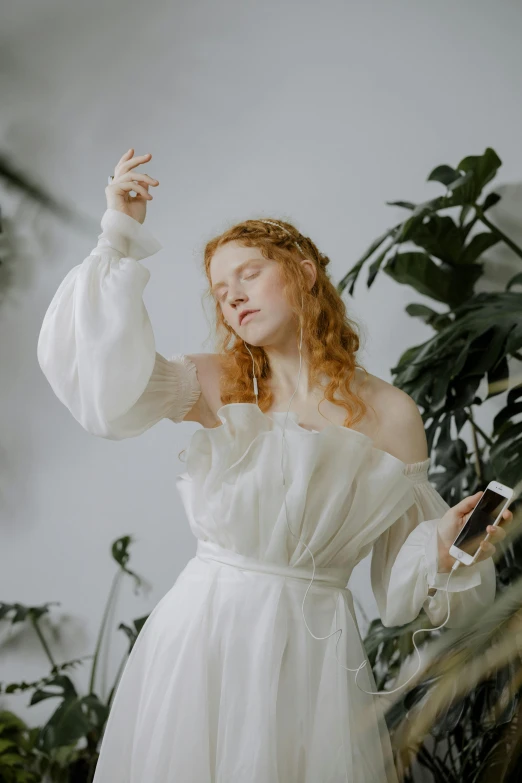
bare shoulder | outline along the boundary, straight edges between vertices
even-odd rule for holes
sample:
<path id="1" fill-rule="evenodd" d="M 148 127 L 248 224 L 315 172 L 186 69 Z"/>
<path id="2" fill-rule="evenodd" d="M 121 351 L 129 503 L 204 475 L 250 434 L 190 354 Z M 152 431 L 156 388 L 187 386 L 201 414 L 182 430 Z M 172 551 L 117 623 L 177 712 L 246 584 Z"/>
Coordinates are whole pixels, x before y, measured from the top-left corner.
<path id="1" fill-rule="evenodd" d="M 378 447 L 390 453 L 406 463 L 411 463 L 426 460 L 428 456 L 428 449 L 424 423 L 419 409 L 412 397 L 401 389 L 375 375 L 368 374 L 365 396 L 374 408 L 379 422 L 379 428 Z"/>
<path id="2" fill-rule="evenodd" d="M 185 354 L 195 364 L 198 379 L 201 389 L 201 393 L 198 399 L 191 409 L 184 416 L 183 421 L 195 421 L 200 423 L 205 427 L 211 427 L 215 425 L 217 417 L 214 412 L 219 406 L 219 385 L 221 370 L 220 355 L 213 353 Z"/>

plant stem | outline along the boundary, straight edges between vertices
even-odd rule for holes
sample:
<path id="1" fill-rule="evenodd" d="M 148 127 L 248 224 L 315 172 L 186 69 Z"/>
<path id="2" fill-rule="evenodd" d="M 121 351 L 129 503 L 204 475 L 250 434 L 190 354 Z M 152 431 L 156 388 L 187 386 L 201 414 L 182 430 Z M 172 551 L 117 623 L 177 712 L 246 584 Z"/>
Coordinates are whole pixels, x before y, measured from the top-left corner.
<path id="1" fill-rule="evenodd" d="M 56 664 L 53 658 L 44 636 L 40 628 L 37 620 L 31 615 L 31 622 L 37 634 L 47 656 L 51 664 L 53 669 L 56 668 Z"/>
<path id="2" fill-rule="evenodd" d="M 488 228 L 508 245 L 513 251 L 517 255 L 522 259 L 522 249 L 517 245 L 505 234 L 498 228 L 488 220 L 485 216 L 480 206 L 476 205 L 477 213 L 479 218 Z"/>
<path id="3" fill-rule="evenodd" d="M 89 693 L 93 693 L 97 665 L 104 633 L 108 618 L 112 601 L 113 601 L 117 587 L 121 578 L 122 572 L 121 570 L 115 574 L 108 597 L 97 640 L 93 661 L 89 687 Z"/>
<path id="4" fill-rule="evenodd" d="M 106 706 L 110 709 L 116 690 L 118 684 L 122 673 L 125 667 L 126 662 L 128 658 L 127 652 L 123 657 L 119 667 L 115 678 L 113 687 L 110 693 Z"/>
<path id="5" fill-rule="evenodd" d="M 473 419 L 473 413 L 471 407 L 468 410 L 468 420 L 471 426 L 473 444 L 475 460 L 475 469 L 477 477 L 482 484 L 483 481 L 483 470 L 481 461 L 480 456 L 480 451 L 477 436 L 477 428 Z"/>
<path id="6" fill-rule="evenodd" d="M 91 757 L 89 764 L 88 774 L 87 779 L 87 783 L 92 783 L 94 776 L 96 768 L 97 759 L 92 759 Z"/>
<path id="7" fill-rule="evenodd" d="M 476 424 L 476 422 L 473 422 L 473 426 L 476 431 L 480 434 L 487 444 L 490 448 L 493 444 L 493 440 L 481 429 L 479 425 Z"/>

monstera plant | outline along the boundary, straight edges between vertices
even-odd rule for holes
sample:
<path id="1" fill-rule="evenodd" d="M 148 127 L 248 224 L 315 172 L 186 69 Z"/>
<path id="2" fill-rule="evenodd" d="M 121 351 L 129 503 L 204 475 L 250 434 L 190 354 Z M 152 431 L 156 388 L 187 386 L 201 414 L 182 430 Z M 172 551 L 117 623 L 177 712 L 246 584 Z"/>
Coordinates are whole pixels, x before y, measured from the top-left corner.
<path id="1" fill-rule="evenodd" d="M 490 147 L 480 156 L 467 156 L 455 167 L 441 164 L 427 178 L 445 188 L 443 193 L 419 205 L 406 201 L 387 202 L 408 212 L 406 218 L 382 234 L 337 285 L 340 293 L 347 289 L 351 295 L 364 266 L 368 264 L 367 287 L 371 287 L 380 271 L 437 303 L 439 310 L 420 302 L 407 305 L 406 312 L 434 330 L 425 342 L 406 349 L 393 369 L 394 384 L 409 394 L 421 408 L 431 459 L 430 480 L 450 506 L 484 488 L 495 479 L 515 488 L 512 528 L 496 555 L 497 599 L 487 612 L 464 629 L 445 629 L 432 633 L 434 653 L 421 678 L 386 712 L 398 770 L 403 781 L 415 781 L 415 766 L 429 770 L 433 781 L 513 782 L 522 779 L 522 703 L 519 698 L 522 679 L 522 539 L 520 533 L 522 467 L 522 371 L 513 369 L 522 359 L 522 249 L 487 216 L 502 197 L 494 191 L 483 192 L 496 175 L 502 161 Z M 423 612 L 415 622 L 400 628 L 385 628 L 378 619 L 370 624 L 365 643 L 379 690 L 391 686 L 413 652 L 412 631 L 431 626 Z M 475 291 L 483 274 L 485 254 L 500 242 L 509 248 L 520 267 L 502 287 L 495 276 L 497 291 Z M 493 416 L 489 431 L 477 424 L 476 409 L 502 393 L 500 410 Z M 463 438 L 466 431 L 472 446 Z"/>

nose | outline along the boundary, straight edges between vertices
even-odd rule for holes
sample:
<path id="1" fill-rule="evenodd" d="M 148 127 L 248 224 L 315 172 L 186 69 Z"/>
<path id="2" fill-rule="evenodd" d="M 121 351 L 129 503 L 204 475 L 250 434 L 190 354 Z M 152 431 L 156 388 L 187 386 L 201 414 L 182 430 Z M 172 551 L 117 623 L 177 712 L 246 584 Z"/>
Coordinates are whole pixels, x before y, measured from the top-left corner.
<path id="1" fill-rule="evenodd" d="M 243 304 L 245 300 L 245 296 L 243 294 L 239 293 L 237 295 L 231 294 L 229 298 L 228 302 L 231 307 L 237 308 L 238 306 Z"/>

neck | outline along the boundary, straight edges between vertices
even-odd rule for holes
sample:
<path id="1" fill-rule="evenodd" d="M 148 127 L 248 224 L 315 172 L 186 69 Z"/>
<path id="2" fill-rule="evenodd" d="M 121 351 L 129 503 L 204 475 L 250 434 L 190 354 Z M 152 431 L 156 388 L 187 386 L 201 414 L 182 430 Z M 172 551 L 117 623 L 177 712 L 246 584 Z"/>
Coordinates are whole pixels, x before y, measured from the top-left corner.
<path id="1" fill-rule="evenodd" d="M 295 395 L 293 399 L 296 403 L 308 401 L 313 391 L 310 385 L 309 376 L 309 366 L 304 345 L 302 349 L 302 356 L 300 360 L 299 349 L 293 338 L 292 343 L 284 347 L 264 346 L 270 365 L 271 373 L 270 386 L 275 399 L 283 401 L 289 401 L 295 390 Z"/>

